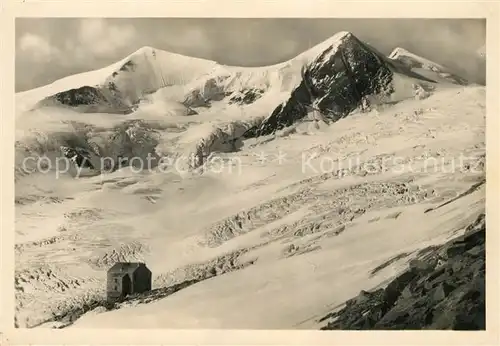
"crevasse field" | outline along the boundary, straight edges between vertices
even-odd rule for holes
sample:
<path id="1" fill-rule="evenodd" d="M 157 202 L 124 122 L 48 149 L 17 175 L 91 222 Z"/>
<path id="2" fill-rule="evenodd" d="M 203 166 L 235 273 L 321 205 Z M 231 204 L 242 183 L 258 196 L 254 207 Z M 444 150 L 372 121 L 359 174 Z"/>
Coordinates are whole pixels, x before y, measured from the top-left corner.
<path id="1" fill-rule="evenodd" d="M 392 99 L 372 102 L 370 109 L 357 109 L 337 122 L 329 123 L 312 108 L 307 117 L 269 136 L 241 140 L 241 134 L 270 114 L 277 105 L 285 101 L 301 80 L 301 67 L 340 39 L 338 35 L 291 60 L 277 65 L 259 68 L 239 68 L 146 48 L 107 68 L 65 78 L 50 85 L 16 94 L 16 322 L 18 327 L 320 329 L 320 318 L 361 291 L 380 286 L 398 274 L 423 247 L 444 242 L 459 234 L 485 210 L 485 186 L 467 191 L 484 178 L 485 138 L 485 86 L 455 84 L 426 60 L 417 72 L 438 82 L 423 96 L 415 92 L 413 77 L 394 73 Z M 153 273 L 153 293 L 128 300 L 110 312 L 98 304 L 105 295 L 106 270 L 116 261 L 144 261 Z M 38 102 L 55 93 L 87 85 L 103 85 L 119 70 L 114 83 L 127 95 L 125 105 L 134 105 L 132 113 L 114 112 L 106 105 L 91 111 Z M 92 162 L 98 162 L 98 157 L 126 155 L 144 158 L 151 152 L 178 164 L 165 169 L 125 166 L 110 172 L 54 165 L 60 155 L 60 146 L 94 148 Z M 264 90 L 263 96 L 248 105 L 230 101 L 226 93 L 252 88 Z M 197 166 L 180 158 L 201 152 L 209 158 Z M 45 165 L 24 167 L 27 158 L 49 157 Z M 400 55 L 421 59 L 400 48 L 389 57 L 394 60 Z M 136 69 L 124 72 L 119 68 L 131 60 Z M 382 270 L 372 273 L 375 268 L 397 257 Z M 200 105 L 209 97 L 211 105 Z M 445 206 L 426 212 L 450 200 Z"/>

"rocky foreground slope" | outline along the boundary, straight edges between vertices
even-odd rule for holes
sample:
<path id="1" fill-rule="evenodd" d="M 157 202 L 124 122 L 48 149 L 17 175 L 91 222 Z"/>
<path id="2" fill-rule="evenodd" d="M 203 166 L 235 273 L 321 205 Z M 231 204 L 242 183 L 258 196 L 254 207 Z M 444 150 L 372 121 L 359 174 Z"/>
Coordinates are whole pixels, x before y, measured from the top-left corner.
<path id="1" fill-rule="evenodd" d="M 486 296 L 485 287 L 485 264 L 486 258 L 485 247 L 486 233 L 485 214 L 481 214 L 476 221 L 467 227 L 465 234 L 443 245 L 422 249 L 419 257 L 410 261 L 408 270 L 399 275 L 384 288 L 372 291 L 361 291 L 358 296 L 347 301 L 345 307 L 338 311 L 327 315 L 322 320 L 328 323 L 321 330 L 395 329 L 401 330 L 442 329 L 465 330 L 486 330 L 485 303 Z M 373 274 L 384 267 L 374 269 Z"/>
<path id="2" fill-rule="evenodd" d="M 310 107 L 314 108 L 328 119 L 334 121 L 346 116 L 354 110 L 368 102 L 368 98 L 389 101 L 395 90 L 395 75 L 397 74 L 421 84 L 436 82 L 431 79 L 427 78 L 412 71 L 410 66 L 402 64 L 396 59 L 389 59 L 348 32 L 344 32 L 336 35 L 335 43 L 331 45 L 308 64 L 303 67 L 301 82 L 292 92 L 287 101 L 277 107 L 263 123 L 249 130 L 244 136 L 248 137 L 259 136 L 270 134 L 289 126 L 306 116 L 309 112 Z"/>

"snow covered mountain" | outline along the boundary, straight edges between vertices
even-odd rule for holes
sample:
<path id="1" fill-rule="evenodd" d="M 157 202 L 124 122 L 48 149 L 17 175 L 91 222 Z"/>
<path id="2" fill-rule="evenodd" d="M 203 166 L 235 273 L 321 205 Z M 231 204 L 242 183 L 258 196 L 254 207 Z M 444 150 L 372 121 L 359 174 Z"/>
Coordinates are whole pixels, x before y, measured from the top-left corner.
<path id="1" fill-rule="evenodd" d="M 448 238 L 464 231 L 484 211 L 485 89 L 448 76 L 445 68 L 399 49 L 387 57 L 348 32 L 341 32 L 292 59 L 276 65 L 253 68 L 228 66 L 145 47 L 106 68 L 64 78 L 49 85 L 16 94 L 16 274 L 16 324 L 21 327 L 54 326 L 191 328 L 320 328 L 320 317 L 362 290 L 380 286 L 395 277 L 422 249 L 446 242 Z M 153 273 L 153 292 L 132 298 L 110 309 L 103 301 L 107 269 L 117 261 L 145 261 Z M 136 166 L 150 157 L 154 159 L 151 169 Z M 194 161 L 179 161 L 194 153 Z M 166 158 L 167 170 L 157 161 Z"/>
<path id="2" fill-rule="evenodd" d="M 291 125 L 308 114 L 308 106 L 311 106 L 329 119 L 335 121 L 347 115 L 360 106 L 369 99 L 378 103 L 396 101 L 398 96 L 395 89 L 399 88 L 397 78 L 406 80 L 421 85 L 425 85 L 436 82 L 414 72 L 406 66 L 395 64 L 371 47 L 364 43 L 348 32 L 343 32 L 334 36 L 334 42 L 314 59 L 303 67 L 301 82 L 293 91 L 287 100 L 276 108 L 271 115 L 257 128 L 251 130 L 247 135 L 256 136 L 269 134 Z M 402 98 L 410 96 L 405 94 Z"/>

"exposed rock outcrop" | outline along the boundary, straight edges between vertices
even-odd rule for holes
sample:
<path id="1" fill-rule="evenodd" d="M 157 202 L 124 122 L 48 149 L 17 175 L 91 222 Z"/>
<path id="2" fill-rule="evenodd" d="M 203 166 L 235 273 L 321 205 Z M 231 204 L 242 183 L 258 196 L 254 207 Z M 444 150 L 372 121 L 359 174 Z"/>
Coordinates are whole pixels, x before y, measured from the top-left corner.
<path id="1" fill-rule="evenodd" d="M 104 112 L 126 114 L 132 112 L 134 108 L 130 105 L 123 103 L 115 84 L 110 82 L 107 87 L 98 88 L 89 86 L 85 86 L 60 92 L 41 100 L 38 104 L 38 106 L 48 106 L 61 105 L 77 109 L 81 112 L 86 113 Z"/>
<path id="2" fill-rule="evenodd" d="M 328 118 L 335 121 L 345 116 L 365 103 L 367 95 L 384 94 L 389 94 L 393 91 L 391 83 L 394 71 L 404 72 L 409 76 L 430 82 L 433 82 L 410 71 L 403 66 L 396 66 L 388 59 L 374 49 L 363 43 L 350 33 L 346 32 L 312 61 L 303 68 L 301 82 L 292 92 L 288 100 L 277 107 L 267 119 L 259 127 L 251 128 L 244 137 L 254 137 L 271 134 L 288 126 L 305 117 L 311 105 Z"/>

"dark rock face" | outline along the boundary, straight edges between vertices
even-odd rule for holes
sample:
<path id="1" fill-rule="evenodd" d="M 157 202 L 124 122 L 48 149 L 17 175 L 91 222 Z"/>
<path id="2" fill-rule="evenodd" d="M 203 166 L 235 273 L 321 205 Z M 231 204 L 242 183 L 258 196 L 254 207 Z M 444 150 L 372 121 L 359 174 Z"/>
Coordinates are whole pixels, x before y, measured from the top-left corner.
<path id="1" fill-rule="evenodd" d="M 303 72 L 303 80 L 284 104 L 278 106 L 272 113 L 259 127 L 251 129 L 246 133 L 244 137 L 254 137 L 273 133 L 290 125 L 307 115 L 308 107 L 315 101 L 317 108 L 330 119 L 335 121 L 345 116 L 361 105 L 365 96 L 385 92 L 391 93 L 392 72 L 390 62 L 377 52 L 364 44 L 351 34 L 347 34 L 338 45 L 329 47 L 305 68 Z"/>
<path id="2" fill-rule="evenodd" d="M 231 97 L 229 101 L 229 104 L 233 104 L 246 105 L 250 104 L 256 101 L 257 99 L 261 98 L 265 91 L 265 90 L 255 88 L 253 89 L 245 89 Z"/>
<path id="3" fill-rule="evenodd" d="M 485 330 L 485 215 L 481 214 L 466 230 L 464 235 L 428 252 L 421 258 L 411 263 L 409 269 L 394 279 L 386 288 L 370 292 L 363 291 L 356 297 L 346 302 L 346 306 L 339 311 L 325 316 L 321 321 L 332 320 L 321 330 L 331 330 L 335 329 L 348 330 L 375 329 L 410 330 L 432 329 L 473 330 Z"/>
<path id="4" fill-rule="evenodd" d="M 289 100 L 285 103 L 277 107 L 267 119 L 262 122 L 259 126 L 249 129 L 243 136 L 246 138 L 256 137 L 273 133 L 286 127 L 290 126 L 307 115 L 307 106 L 311 105 L 311 100 L 304 82 L 302 82 L 291 94 Z"/>
<path id="5" fill-rule="evenodd" d="M 113 82 L 109 82 L 106 87 L 99 88 L 88 86 L 83 86 L 79 88 L 72 89 L 57 93 L 44 99 L 39 102 L 39 106 L 58 104 L 74 108 L 78 108 L 84 112 L 98 112 L 103 111 L 113 113 L 122 113 L 126 114 L 132 111 L 131 107 L 120 101 L 120 93 L 116 86 Z"/>
<path id="6" fill-rule="evenodd" d="M 59 103 L 73 107 L 81 105 L 88 105 L 101 103 L 106 101 L 106 99 L 102 93 L 97 89 L 93 87 L 88 86 L 84 86 L 77 89 L 72 89 L 62 92 L 58 93 L 53 96 Z"/>

